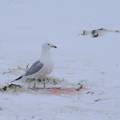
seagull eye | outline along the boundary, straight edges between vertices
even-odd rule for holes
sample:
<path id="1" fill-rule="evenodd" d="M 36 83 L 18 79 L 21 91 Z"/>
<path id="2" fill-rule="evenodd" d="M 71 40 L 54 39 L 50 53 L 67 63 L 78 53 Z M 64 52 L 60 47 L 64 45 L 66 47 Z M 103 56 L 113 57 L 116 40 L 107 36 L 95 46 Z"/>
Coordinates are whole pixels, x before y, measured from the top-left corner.
<path id="1" fill-rule="evenodd" d="M 48 45 L 50 45 L 49 42 Z"/>

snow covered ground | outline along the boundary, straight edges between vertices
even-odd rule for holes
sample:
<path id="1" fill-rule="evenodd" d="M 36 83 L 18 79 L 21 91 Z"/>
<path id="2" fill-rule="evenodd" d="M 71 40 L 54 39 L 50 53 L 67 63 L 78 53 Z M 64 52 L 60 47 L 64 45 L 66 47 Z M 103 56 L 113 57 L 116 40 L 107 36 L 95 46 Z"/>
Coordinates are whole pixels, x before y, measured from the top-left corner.
<path id="1" fill-rule="evenodd" d="M 5 81 L 10 81 L 18 76 L 22 74 L 22 70 L 16 71 L 16 70 L 11 73 L 6 73 L 11 70 L 15 69 L 19 66 L 25 68 L 28 63 L 30 64 L 40 57 L 41 46 L 44 42 L 48 41 L 52 42 L 58 46 L 58 49 L 52 51 L 55 64 L 55 68 L 51 76 L 59 78 L 64 80 L 70 83 L 75 84 L 79 82 L 84 81 L 88 89 L 79 93 L 80 94 L 70 95 L 64 94 L 60 95 L 33 93 L 0 93 L 0 120 L 70 120 L 116 120 L 120 120 L 120 97 L 119 93 L 120 89 L 120 57 L 119 53 L 120 49 L 120 34 L 109 33 L 99 38 L 94 39 L 89 37 L 83 37 L 78 36 L 80 30 L 87 29 L 103 27 L 113 29 L 119 29 L 120 18 L 118 13 L 120 10 L 119 4 L 120 4 L 119 0 L 103 0 L 99 1 L 95 0 L 87 1 L 89 0 L 59 0 L 43 0 L 45 1 L 37 0 L 5 0 L 0 2 L 0 71 L 0 82 L 1 86 Z"/>

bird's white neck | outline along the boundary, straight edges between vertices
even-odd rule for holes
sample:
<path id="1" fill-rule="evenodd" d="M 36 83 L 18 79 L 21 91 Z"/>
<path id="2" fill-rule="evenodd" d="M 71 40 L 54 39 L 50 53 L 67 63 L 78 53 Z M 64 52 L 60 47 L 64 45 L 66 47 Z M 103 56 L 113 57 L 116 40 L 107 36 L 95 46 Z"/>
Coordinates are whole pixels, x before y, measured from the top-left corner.
<path id="1" fill-rule="evenodd" d="M 41 60 L 43 61 L 47 61 L 51 60 L 51 58 L 50 49 L 48 48 L 42 48 L 41 55 Z"/>

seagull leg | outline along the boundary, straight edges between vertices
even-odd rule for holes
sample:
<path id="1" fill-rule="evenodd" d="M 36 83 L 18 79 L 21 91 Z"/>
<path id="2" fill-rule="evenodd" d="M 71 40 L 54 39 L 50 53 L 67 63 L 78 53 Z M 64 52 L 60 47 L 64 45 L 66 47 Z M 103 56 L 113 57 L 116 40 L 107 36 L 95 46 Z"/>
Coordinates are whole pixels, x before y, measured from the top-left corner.
<path id="1" fill-rule="evenodd" d="M 34 83 L 33 87 L 35 90 L 36 86 L 36 79 L 34 79 Z"/>
<path id="2" fill-rule="evenodd" d="M 44 83 L 42 84 L 44 85 L 43 87 L 45 90 L 46 86 L 45 83 L 46 85 L 45 81 L 45 77 L 43 80 Z"/>

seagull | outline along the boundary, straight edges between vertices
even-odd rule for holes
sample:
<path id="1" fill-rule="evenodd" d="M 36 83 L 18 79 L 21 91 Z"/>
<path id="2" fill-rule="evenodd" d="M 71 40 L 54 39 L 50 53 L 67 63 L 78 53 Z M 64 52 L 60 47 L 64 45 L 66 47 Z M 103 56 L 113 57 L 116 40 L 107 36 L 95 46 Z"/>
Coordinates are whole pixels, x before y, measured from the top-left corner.
<path id="1" fill-rule="evenodd" d="M 120 31 L 118 30 L 112 30 L 104 28 L 97 28 L 99 29 L 87 30 L 83 30 L 81 34 L 80 35 L 84 36 L 91 35 L 92 38 L 96 38 L 102 35 L 107 32 L 109 32 L 120 33 Z"/>
<path id="2" fill-rule="evenodd" d="M 32 78 L 36 79 L 40 79 L 44 80 L 44 89 L 45 87 L 45 78 L 53 71 L 54 65 L 51 57 L 50 50 L 52 48 L 57 48 L 57 46 L 56 46 L 51 43 L 45 43 L 42 45 L 41 54 L 40 60 L 38 60 L 32 64 L 30 68 L 27 68 L 27 69 L 23 75 L 12 81 L 11 82 L 11 83 L 22 79 Z"/>

